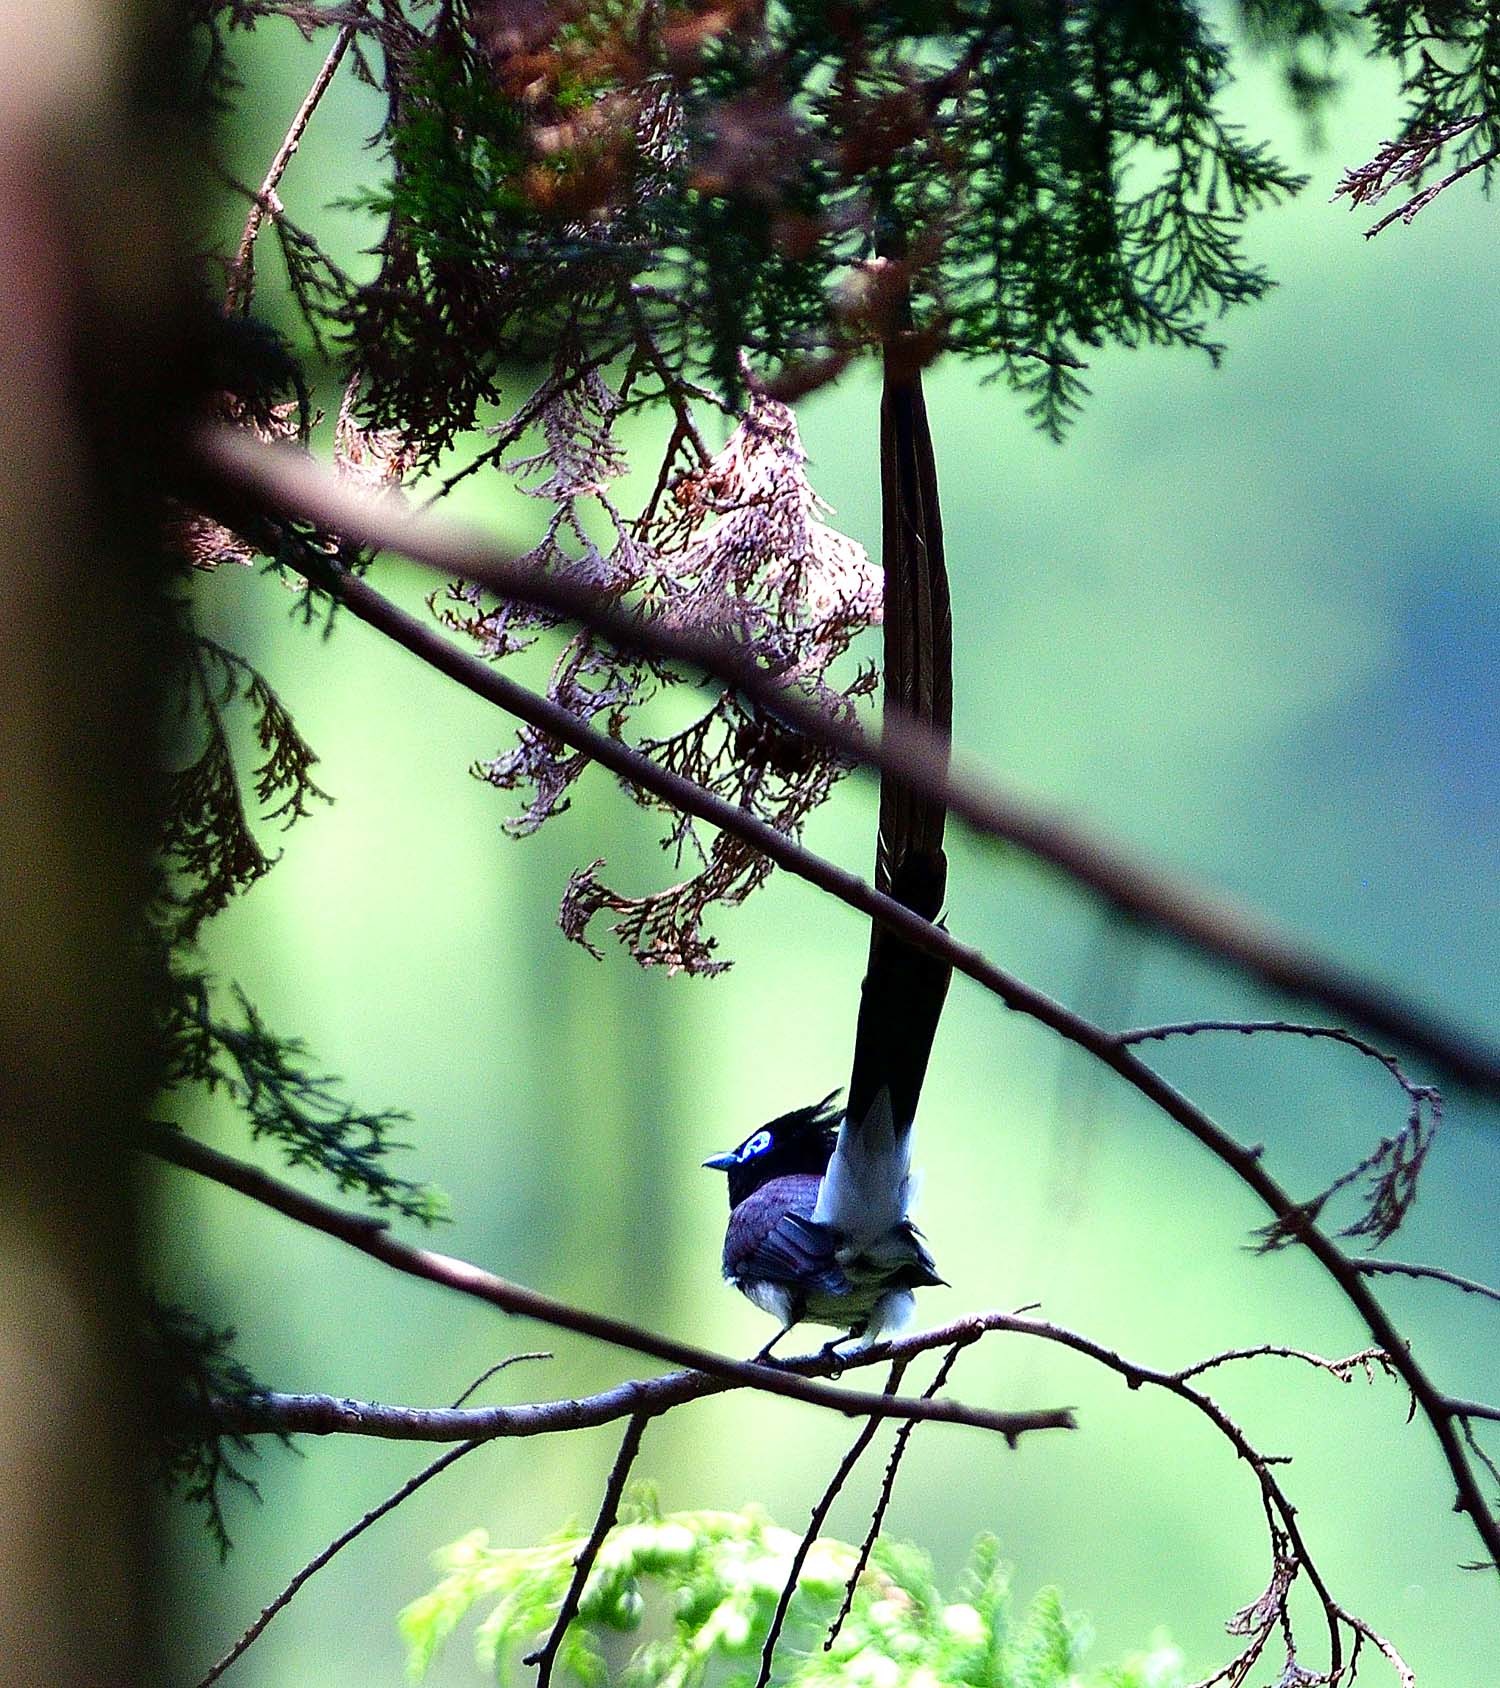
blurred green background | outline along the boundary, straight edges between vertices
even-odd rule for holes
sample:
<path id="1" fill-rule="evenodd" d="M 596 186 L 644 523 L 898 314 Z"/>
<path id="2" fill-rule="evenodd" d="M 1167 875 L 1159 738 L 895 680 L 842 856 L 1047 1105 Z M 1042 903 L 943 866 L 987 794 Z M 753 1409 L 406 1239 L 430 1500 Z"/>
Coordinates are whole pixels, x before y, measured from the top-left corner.
<path id="1" fill-rule="evenodd" d="M 1086 414 L 1061 450 L 1032 434 L 1009 394 L 952 364 L 929 378 L 955 604 L 957 744 L 1007 781 L 1226 891 L 1463 1019 L 1494 1024 L 1497 637 L 1494 214 L 1467 184 L 1368 245 L 1363 218 L 1327 201 L 1342 166 L 1366 159 L 1394 123 L 1389 79 L 1354 75 L 1315 145 L 1260 66 L 1235 91 L 1246 120 L 1314 177 L 1301 199 L 1252 223 L 1251 245 L 1282 285 L 1227 321 L 1224 369 L 1174 353 L 1101 354 Z M 454 1219 L 434 1244 L 559 1296 L 737 1354 L 763 1341 L 766 1322 L 718 1279 L 725 1191 L 697 1162 L 770 1116 L 844 1082 L 867 931 L 850 912 L 783 876 L 716 927 L 734 970 L 710 982 L 640 972 L 616 949 L 599 964 L 555 930 L 555 906 L 570 869 L 602 854 L 628 889 L 665 883 L 651 821 L 596 775 L 567 814 L 524 843 L 501 836 L 507 801 L 465 773 L 508 742 L 510 723 L 348 619 L 327 642 L 297 625 L 275 580 L 227 569 L 197 585 L 205 627 L 261 664 L 318 751 L 335 805 L 296 830 L 280 867 L 206 932 L 206 959 L 369 1105 L 411 1110 L 409 1169 L 450 1193 Z M 1336 1355 L 1363 1346 L 1363 1332 L 1308 1262 L 1245 1250 L 1262 1212 L 1217 1164 L 1129 1091 L 959 979 L 937 1045 L 920 1125 L 924 1226 L 951 1287 L 923 1295 L 924 1321 L 1027 1302 L 1149 1364 L 1176 1366 L 1226 1346 L 1276 1340 Z M 933 1426 L 915 1436 L 888 1528 L 922 1542 L 950 1576 L 980 1529 L 1000 1535 L 1023 1597 L 1050 1581 L 1093 1620 L 1101 1663 L 1166 1630 L 1201 1675 L 1234 1651 L 1222 1622 L 1266 1585 L 1268 1556 L 1253 1479 L 1195 1416 L 1058 1354 L 999 1337 L 960 1360 L 954 1393 L 1003 1406 L 1077 1404 L 1082 1430 L 1004 1446 L 977 1433 Z M 243 1358 L 273 1387 L 439 1404 L 504 1353 L 551 1346 L 557 1357 L 506 1373 L 488 1399 L 577 1394 L 634 1374 L 630 1357 L 496 1315 L 392 1274 L 235 1197 L 172 1172 L 160 1184 L 157 1280 L 241 1331 Z M 1494 1688 L 1500 1645 L 1495 1579 L 1456 1568 L 1479 1554 L 1433 1444 L 1394 1383 L 1347 1384 L 1266 1359 L 1219 1374 L 1216 1392 L 1262 1448 L 1297 1456 L 1285 1474 L 1312 1548 L 1339 1600 L 1390 1636 L 1430 1688 Z M 527 1542 L 593 1509 L 618 1436 L 614 1429 L 484 1449 L 383 1522 L 311 1583 L 226 1680 L 244 1688 L 401 1680 L 395 1611 L 430 1584 L 429 1550 L 480 1524 L 499 1542 Z M 1282 1013 L 1289 1005 L 1128 930 L 1027 861 L 959 834 L 952 840 L 951 929 L 1038 985 L 1110 1022 Z M 193 1680 L 301 1564 L 435 1451 L 358 1439 L 305 1440 L 256 1464 L 266 1503 L 232 1502 L 235 1553 L 222 1570 L 194 1515 L 165 1509 L 174 1552 L 165 1610 L 181 1680 Z M 1157 1059 L 1298 1193 L 1318 1189 L 1401 1121 L 1404 1101 L 1379 1069 L 1331 1046 L 1233 1037 L 1167 1047 Z M 802 1522 L 850 1430 L 812 1409 L 741 1396 L 693 1406 L 650 1428 L 640 1464 L 669 1506 L 765 1504 L 781 1523 Z M 1500 1118 L 1456 1093 L 1415 1214 L 1392 1253 L 1500 1279 Z M 294 217 L 343 225 L 342 251 L 355 265 L 369 226 L 328 206 L 368 180 L 375 96 L 341 73 L 281 187 Z M 854 375 L 801 408 L 814 482 L 858 539 L 878 544 L 874 384 Z M 1500 1309 L 1434 1285 L 1380 1286 L 1434 1376 L 1454 1393 L 1500 1399 Z M 231 172 L 257 181 L 325 51 L 280 22 L 236 41 L 248 96 L 223 137 Z M 851 778 L 809 830 L 812 847 L 868 872 L 875 787 Z M 470 481 L 462 509 L 519 542 L 542 507 Z M 832 1533 L 858 1537 L 881 1461 L 876 1453 L 833 1514 Z M 378 582 L 416 607 L 432 582 L 381 564 Z M 216 1107 L 191 1123 L 245 1153 L 233 1111 Z M 463 1633 L 429 1680 L 477 1680 Z M 261 301 L 274 317 L 276 263 L 265 251 Z M 226 199 L 210 239 L 237 227 L 243 203 Z"/>

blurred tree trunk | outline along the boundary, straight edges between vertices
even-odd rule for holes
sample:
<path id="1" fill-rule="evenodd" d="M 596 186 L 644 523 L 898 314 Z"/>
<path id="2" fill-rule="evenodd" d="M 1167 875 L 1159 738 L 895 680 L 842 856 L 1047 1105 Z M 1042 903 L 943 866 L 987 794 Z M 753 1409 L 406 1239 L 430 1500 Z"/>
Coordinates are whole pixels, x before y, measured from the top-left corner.
<path id="1" fill-rule="evenodd" d="M 177 384 L 187 385 L 171 248 L 178 190 L 165 190 L 161 165 L 174 131 L 160 104 L 172 59 L 146 40 L 146 8 L 116 0 L 61 0 L 0 9 L 0 586 L 0 1283 L 0 1684 L 100 1685 L 147 1682 L 146 1492 L 141 1458 L 131 1137 L 150 1091 L 145 1005 L 135 933 L 149 851 L 153 700 L 160 653 L 152 650 L 153 522 Z"/>

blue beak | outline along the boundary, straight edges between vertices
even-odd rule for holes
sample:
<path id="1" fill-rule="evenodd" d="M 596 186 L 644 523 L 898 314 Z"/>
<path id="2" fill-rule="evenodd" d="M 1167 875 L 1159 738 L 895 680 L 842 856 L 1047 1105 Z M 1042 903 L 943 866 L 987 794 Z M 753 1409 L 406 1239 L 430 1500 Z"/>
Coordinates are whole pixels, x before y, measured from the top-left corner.
<path id="1" fill-rule="evenodd" d="M 701 1163 L 703 1167 L 718 1170 L 726 1170 L 734 1166 L 737 1162 L 737 1151 L 725 1151 L 710 1157 Z"/>

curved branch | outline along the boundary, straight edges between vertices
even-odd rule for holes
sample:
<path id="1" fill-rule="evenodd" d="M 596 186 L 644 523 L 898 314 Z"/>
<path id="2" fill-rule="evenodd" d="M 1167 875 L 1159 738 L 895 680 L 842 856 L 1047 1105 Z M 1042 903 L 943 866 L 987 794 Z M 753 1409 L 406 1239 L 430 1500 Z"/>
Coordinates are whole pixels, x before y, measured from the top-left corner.
<path id="1" fill-rule="evenodd" d="M 1418 1052 L 1460 1081 L 1492 1096 L 1500 1096 L 1500 1050 L 1369 979 L 1364 979 L 1199 885 L 1138 860 L 1064 815 L 1024 801 L 976 773 L 945 772 L 948 747 L 939 734 L 889 709 L 877 744 L 854 722 L 837 721 L 782 684 L 731 640 L 642 620 L 574 581 L 538 573 L 477 530 L 429 513 L 417 515 L 395 498 L 376 500 L 346 485 L 303 453 L 270 447 L 223 427 L 199 432 L 192 443 L 201 496 L 230 526 L 274 515 L 311 521 L 360 545 L 398 552 L 449 578 L 456 576 L 589 624 L 623 646 L 697 667 L 744 691 L 800 731 L 858 763 L 898 777 L 915 792 L 946 803 L 951 813 L 981 834 L 1005 840 L 1067 875 L 1131 917 L 1246 973 L 1268 988 L 1312 1000 Z"/>
<path id="2" fill-rule="evenodd" d="M 1071 1413 L 1060 1408 L 1003 1413 L 942 1400 L 922 1401 L 840 1389 L 780 1366 L 737 1360 L 562 1302 L 461 1260 L 409 1244 L 392 1235 L 384 1221 L 334 1207 L 248 1165 L 174 1131 L 152 1131 L 142 1144 L 151 1154 L 244 1193 L 307 1226 L 334 1237 L 400 1271 L 487 1302 L 505 1312 L 534 1319 L 707 1375 L 723 1383 L 747 1386 L 854 1416 L 939 1420 L 994 1431 L 1012 1445 L 1028 1431 L 1075 1428 Z M 362 1417 L 358 1403 L 333 1403 L 366 1427 L 366 1433 L 417 1439 L 453 1439 L 453 1413 L 503 1412 L 508 1409 L 398 1409 Z M 324 1425 L 324 1429 L 356 1429 L 354 1422 Z M 472 1428 L 458 1432 L 471 1440 Z"/>
<path id="3" fill-rule="evenodd" d="M 1462 1292 L 1500 1301 L 1500 1290 L 1481 1282 L 1438 1267 L 1386 1260 L 1359 1259 L 1352 1262 L 1354 1269 L 1364 1276 L 1393 1275 L 1432 1280 L 1458 1288 Z"/>

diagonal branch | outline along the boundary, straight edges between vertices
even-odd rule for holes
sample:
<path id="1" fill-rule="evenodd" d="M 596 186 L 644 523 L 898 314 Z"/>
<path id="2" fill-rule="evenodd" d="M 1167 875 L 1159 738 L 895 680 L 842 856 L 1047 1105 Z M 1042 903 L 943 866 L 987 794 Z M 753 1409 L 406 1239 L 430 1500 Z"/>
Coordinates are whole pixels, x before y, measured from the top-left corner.
<path id="1" fill-rule="evenodd" d="M 861 1429 L 812 1509 L 808 1525 L 797 1546 L 779 1596 L 765 1640 L 754 1688 L 768 1688 L 775 1652 L 806 1560 L 839 1493 L 879 1428 L 878 1420 L 870 1419 Z M 906 1368 L 906 1361 L 898 1359 L 892 1362 L 883 1394 L 895 1396 Z"/>
<path id="2" fill-rule="evenodd" d="M 244 1193 L 302 1224 L 336 1238 L 398 1270 L 489 1303 L 504 1312 L 533 1319 L 736 1384 L 833 1409 L 846 1415 L 940 1420 L 995 1431 L 1013 1445 L 1022 1433 L 1043 1429 L 1074 1428 L 1071 1413 L 1057 1408 L 1005 1413 L 950 1402 L 905 1400 L 870 1392 L 844 1390 L 778 1367 L 733 1359 L 552 1298 L 459 1259 L 414 1246 L 393 1236 L 382 1220 L 340 1209 L 176 1131 L 156 1130 L 142 1144 L 156 1156 Z"/>
<path id="3" fill-rule="evenodd" d="M 339 1535 L 303 1566 L 266 1606 L 226 1652 L 214 1663 L 199 1681 L 197 1688 L 210 1688 L 253 1644 L 271 1621 L 296 1595 L 305 1583 L 355 1539 L 425 1485 L 485 1443 L 474 1440 L 461 1443 L 438 1456 Z"/>
<path id="4" fill-rule="evenodd" d="M 282 208 L 275 192 L 288 165 L 298 149 L 308 124 L 332 81 L 359 25 L 353 19 L 342 26 L 274 157 L 253 200 L 229 274 L 224 307 L 226 315 L 249 307 L 253 273 L 254 246 L 266 214 L 276 217 Z M 356 15 L 363 12 L 369 0 L 357 0 Z"/>
<path id="5" fill-rule="evenodd" d="M 257 1639 L 274 1617 L 290 1603 L 307 1581 L 374 1524 L 455 1463 L 485 1443 L 478 1439 L 464 1442 L 435 1459 L 392 1492 L 307 1562 L 263 1609 L 259 1615 L 200 1680 L 196 1688 L 209 1688 Z M 531 1353 L 512 1355 L 492 1366 L 469 1386 L 459 1398 L 458 1406 L 490 1377 L 516 1363 L 551 1356 Z"/>
<path id="6" fill-rule="evenodd" d="M 536 1688 L 549 1688 L 556 1657 L 567 1629 L 577 1614 L 583 1592 L 606 1536 L 615 1523 L 626 1483 L 639 1451 L 649 1416 L 638 1414 L 630 1418 L 609 1476 L 592 1531 L 576 1557 L 573 1576 L 560 1604 L 558 1614 L 543 1646 L 522 1662 L 538 1666 Z"/>
<path id="7" fill-rule="evenodd" d="M 222 427 L 195 436 L 194 453 L 199 496 L 231 525 L 263 522 L 266 516 L 308 520 L 357 544 L 400 553 L 448 577 L 457 577 L 587 623 L 623 646 L 706 670 L 742 690 L 800 731 L 859 763 L 900 779 L 914 791 L 942 802 L 975 831 L 1010 842 L 1089 889 L 1125 914 L 1244 972 L 1268 988 L 1313 1001 L 1421 1054 L 1464 1084 L 1500 1097 L 1500 1048 L 1297 942 L 1272 925 L 1196 884 L 1141 861 L 1062 814 L 1024 801 L 974 773 L 946 772 L 946 739 L 897 712 L 887 711 L 878 744 L 854 723 L 836 720 L 780 683 L 731 640 L 641 620 L 583 585 L 521 565 L 486 534 L 448 518 L 416 514 L 392 497 L 377 501 L 345 485 L 305 455 L 266 446 Z"/>

